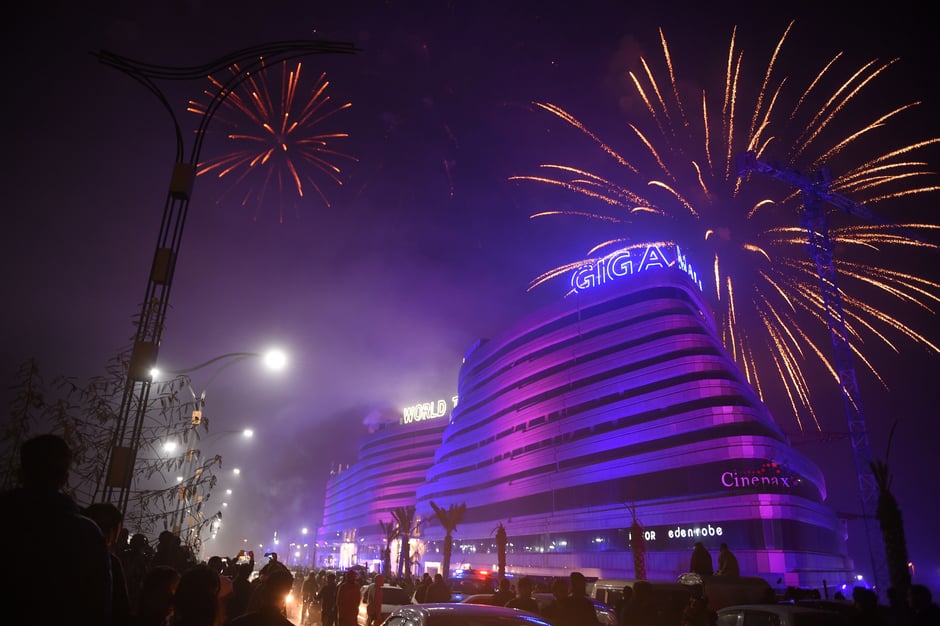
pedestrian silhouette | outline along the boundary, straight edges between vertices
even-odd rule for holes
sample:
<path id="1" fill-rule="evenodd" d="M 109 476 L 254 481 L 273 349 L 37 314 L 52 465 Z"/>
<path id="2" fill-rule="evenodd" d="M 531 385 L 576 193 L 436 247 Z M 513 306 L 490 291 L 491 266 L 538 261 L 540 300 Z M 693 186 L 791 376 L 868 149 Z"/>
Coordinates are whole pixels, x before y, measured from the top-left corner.
<path id="1" fill-rule="evenodd" d="M 937 604 L 933 602 L 931 591 L 925 585 L 919 584 L 912 584 L 909 590 L 910 623 L 915 626 L 923 626 L 940 624 L 940 608 Z"/>
<path id="2" fill-rule="evenodd" d="M 572 572 L 569 576 L 570 590 L 568 596 L 558 600 L 558 612 L 552 623 L 556 626 L 584 626 L 598 623 L 593 603 L 588 598 L 586 594 L 586 580 L 582 572 Z"/>
<path id="3" fill-rule="evenodd" d="M 152 561 L 152 565 L 168 565 L 175 568 L 181 575 L 193 565 L 188 558 L 187 552 L 182 547 L 180 538 L 175 534 L 168 530 L 163 530 L 158 537 L 158 544 Z"/>
<path id="4" fill-rule="evenodd" d="M 63 438 L 52 434 L 43 434 L 25 441 L 20 448 L 20 486 L 0 494 L 0 538 L 4 545 L 5 566 L 0 569 L 0 605 L 5 615 L 16 616 L 34 626 L 59 626 L 63 624 L 97 626 L 111 623 L 112 616 L 110 556 L 103 534 L 92 520 L 82 515 L 74 500 L 62 490 L 67 485 L 72 459 L 71 449 Z M 56 585 L 53 597 L 47 584 L 50 574 L 59 564 L 67 566 L 70 574 L 67 584 Z"/>
<path id="5" fill-rule="evenodd" d="M 444 580 L 442 574 L 438 573 L 434 575 L 434 580 L 428 588 L 426 595 L 426 600 L 428 603 L 443 602 L 449 602 L 451 599 L 451 592 Z"/>
<path id="6" fill-rule="evenodd" d="M 696 542 L 693 547 L 693 551 L 690 562 L 690 571 L 695 573 L 703 578 L 712 576 L 714 572 L 712 557 L 702 542 Z"/>
<path id="7" fill-rule="evenodd" d="M 516 597 L 506 603 L 505 606 L 511 608 L 515 608 L 527 611 L 539 615 L 539 609 L 537 601 L 532 597 L 532 593 L 534 585 L 532 579 L 528 577 L 522 577 L 517 584 L 517 593 Z"/>
<path id="8" fill-rule="evenodd" d="M 723 542 L 720 545 L 720 549 L 718 557 L 718 575 L 735 577 L 740 576 L 740 570 L 738 561 L 734 553 L 730 551 L 727 543 Z"/>
<path id="9" fill-rule="evenodd" d="M 178 571 L 171 567 L 158 565 L 150 569 L 143 578 L 139 592 L 137 604 L 133 607 L 135 615 L 132 620 L 133 626 L 166 626 L 173 612 L 174 597 L 181 577 Z"/>
<path id="10" fill-rule="evenodd" d="M 497 590 L 493 595 L 493 601 L 495 605 L 503 606 L 515 597 L 515 595 L 511 588 L 510 581 L 504 577 L 500 577 Z"/>
<path id="11" fill-rule="evenodd" d="M 220 626 L 222 619 L 222 612 L 220 608 L 219 592 L 221 587 L 218 573 L 214 571 L 205 564 L 200 564 L 190 568 L 182 574 L 174 598 L 174 609 L 171 626 Z"/>
<path id="12" fill-rule="evenodd" d="M 326 577 L 326 582 L 317 593 L 316 597 L 321 607 L 321 622 L 322 626 L 335 626 L 336 622 L 336 603 L 338 586 L 336 582 L 336 575 L 333 573 L 328 573 Z"/>
<path id="13" fill-rule="evenodd" d="M 286 618 L 283 613 L 287 596 L 293 588 L 294 578 L 288 569 L 284 568 L 272 571 L 258 589 L 259 596 L 257 608 L 236 618 L 231 621 L 231 626 L 293 626 L 293 623 Z"/>
<path id="14" fill-rule="evenodd" d="M 118 552 L 122 563 L 128 594 L 129 602 L 132 614 L 136 612 L 144 580 L 151 567 L 154 551 L 149 544 L 146 536 L 141 533 L 136 533 L 131 536 L 129 543 Z"/>
<path id="15" fill-rule="evenodd" d="M 338 585 L 336 600 L 337 626 L 357 626 L 358 608 L 361 601 L 361 588 L 357 581 L 357 574 L 355 570 L 346 570 L 344 581 Z"/>
<path id="16" fill-rule="evenodd" d="M 568 580 L 564 578 L 555 578 L 551 584 L 551 592 L 554 598 L 542 609 L 541 616 L 555 625 L 560 618 L 562 608 L 561 604 L 568 594 L 569 590 Z"/>
<path id="17" fill-rule="evenodd" d="M 85 508 L 84 514 L 95 522 L 103 534 L 109 553 L 112 577 L 112 625 L 117 626 L 127 626 L 130 618 L 130 603 L 125 576 L 121 559 L 116 552 L 117 548 L 116 542 L 123 528 L 123 515 L 115 505 L 110 503 L 94 503 Z"/>

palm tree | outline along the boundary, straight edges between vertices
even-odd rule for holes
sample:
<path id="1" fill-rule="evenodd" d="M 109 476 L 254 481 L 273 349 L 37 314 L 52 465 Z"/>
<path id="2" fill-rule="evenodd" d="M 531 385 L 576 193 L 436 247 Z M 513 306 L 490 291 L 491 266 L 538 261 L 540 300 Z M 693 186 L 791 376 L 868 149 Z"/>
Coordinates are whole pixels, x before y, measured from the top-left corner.
<path id="1" fill-rule="evenodd" d="M 434 512 L 437 519 L 445 530 L 445 537 L 442 568 L 445 581 L 449 578 L 450 565 L 453 547 L 453 533 L 462 519 L 466 511 L 466 504 L 462 503 L 458 505 L 452 504 L 445 510 L 436 505 L 432 500 L 430 504 Z"/>
<path id="2" fill-rule="evenodd" d="M 411 576 L 410 541 L 414 529 L 416 508 L 412 505 L 402 507 L 397 507 L 392 511 L 392 515 L 398 526 L 399 535 L 401 538 L 401 550 L 398 565 L 398 575 L 400 579 L 404 574 L 405 580 L 410 580 Z"/>
<path id="3" fill-rule="evenodd" d="M 508 541 L 507 532 L 502 522 L 500 522 L 495 531 L 498 553 L 498 576 L 500 580 L 505 577 L 506 564 L 507 544 Z"/>
<path id="4" fill-rule="evenodd" d="M 391 573 L 391 547 L 394 540 L 398 535 L 399 531 L 398 527 L 395 523 L 394 519 L 387 522 L 382 520 L 379 523 L 386 540 L 386 547 L 384 551 L 384 555 L 383 572 L 387 578 Z"/>
<path id="5" fill-rule="evenodd" d="M 898 504 L 891 490 L 892 479 L 887 462 L 896 423 L 890 431 L 885 461 L 872 461 L 870 466 L 878 488 L 878 498 L 876 514 L 882 534 L 886 555 L 890 584 L 898 593 L 900 598 L 905 598 L 912 582 L 908 565 L 908 554 L 902 515 Z"/>

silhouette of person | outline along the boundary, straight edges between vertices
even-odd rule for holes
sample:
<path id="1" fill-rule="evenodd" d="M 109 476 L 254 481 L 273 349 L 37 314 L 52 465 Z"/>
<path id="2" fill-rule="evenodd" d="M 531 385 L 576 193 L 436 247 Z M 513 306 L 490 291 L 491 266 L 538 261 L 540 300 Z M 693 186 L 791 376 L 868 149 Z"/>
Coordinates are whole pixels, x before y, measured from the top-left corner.
<path id="1" fill-rule="evenodd" d="M 345 574 L 345 581 L 337 586 L 336 604 L 337 626 L 357 626 L 358 608 L 361 601 L 361 590 L 357 580 L 357 575 L 355 570 L 347 570 Z"/>
<path id="2" fill-rule="evenodd" d="M 740 570 L 738 561 L 734 553 L 730 551 L 727 543 L 723 542 L 720 545 L 720 549 L 718 557 L 718 575 L 735 577 L 740 576 Z"/>
<path id="3" fill-rule="evenodd" d="M 700 575 L 703 578 L 713 576 L 714 572 L 712 557 L 702 542 L 696 542 L 693 547 L 693 551 L 690 562 L 690 571 Z"/>
<path id="4" fill-rule="evenodd" d="M 681 621 L 682 626 L 714 626 L 717 622 L 717 613 L 708 608 L 708 601 L 707 597 L 694 595 L 690 597 L 688 606 L 683 611 Z"/>
<path id="5" fill-rule="evenodd" d="M 126 626 L 129 622 L 131 610 L 129 597 L 121 559 L 116 552 L 116 542 L 122 530 L 123 524 L 123 515 L 115 505 L 110 503 L 93 503 L 84 509 L 84 514 L 95 522 L 101 531 L 109 550 L 112 578 L 112 625 L 117 626 Z"/>
<path id="6" fill-rule="evenodd" d="M 301 623 L 303 625 L 310 624 L 311 616 L 316 598 L 315 598 L 319 585 L 317 579 L 317 575 L 314 570 L 310 570 L 307 576 L 303 581 L 301 589 L 302 608 Z"/>
<path id="7" fill-rule="evenodd" d="M 150 569 L 143 578 L 132 622 L 136 626 L 167 626 L 173 613 L 174 596 L 181 577 L 178 571 L 170 566 L 158 565 Z"/>
<path id="8" fill-rule="evenodd" d="M 618 624 L 623 625 L 627 613 L 632 610 L 633 596 L 633 587 L 629 585 L 625 585 L 622 590 L 622 594 L 621 599 L 615 604 L 615 609 L 618 620 Z"/>
<path id="9" fill-rule="evenodd" d="M 181 576 L 174 598 L 174 608 L 171 626 L 220 626 L 222 622 L 222 614 L 219 597 L 221 586 L 219 578 L 219 574 L 204 564 L 199 564 L 188 569 Z"/>
<path id="10" fill-rule="evenodd" d="M 182 575 L 192 564 L 189 560 L 186 552 L 182 547 L 180 538 L 172 532 L 168 530 L 164 530 L 159 534 L 157 547 L 152 561 L 152 565 L 168 565 L 175 568 Z"/>
<path id="11" fill-rule="evenodd" d="M 515 595 L 512 591 L 510 581 L 504 577 L 500 577 L 497 590 L 493 595 L 493 601 L 495 605 L 503 606 L 515 597 Z"/>
<path id="12" fill-rule="evenodd" d="M 284 567 L 271 572 L 258 589 L 258 607 L 230 621 L 231 626 L 293 626 L 293 623 L 286 618 L 283 613 L 287 595 L 291 592 L 294 582 L 293 575 Z"/>
<path id="13" fill-rule="evenodd" d="M 335 626 L 336 622 L 336 609 L 337 593 L 338 587 L 336 581 L 336 575 L 332 572 L 327 574 L 325 583 L 315 595 L 321 607 L 321 620 L 322 626 Z"/>
<path id="14" fill-rule="evenodd" d="M 243 562 L 235 565 L 235 573 L 232 582 L 232 593 L 229 597 L 226 609 L 227 616 L 231 619 L 238 617 L 247 612 L 253 589 L 249 579 L 253 569 L 252 564 Z"/>
<path id="15" fill-rule="evenodd" d="M 657 626 L 663 622 L 655 605 L 652 586 L 649 582 L 640 580 L 634 583 L 632 601 L 625 608 L 621 621 L 621 626 Z"/>
<path id="16" fill-rule="evenodd" d="M 119 553 L 122 563 L 128 594 L 129 602 L 132 614 L 136 612 L 143 583 L 150 568 L 154 553 L 145 535 L 136 532 L 131 537 L 127 546 Z"/>
<path id="17" fill-rule="evenodd" d="M 539 609 L 537 601 L 532 597 L 533 585 L 532 579 L 528 577 L 524 577 L 518 580 L 516 597 L 508 601 L 505 606 L 511 608 L 515 608 L 527 611 L 539 615 Z"/>
<path id="18" fill-rule="evenodd" d="M 385 583 L 384 575 L 380 573 L 376 575 L 374 581 L 368 588 L 366 592 L 365 601 L 367 605 L 367 619 L 366 626 L 378 626 L 385 619 L 382 615 L 383 593 L 382 587 Z"/>
<path id="19" fill-rule="evenodd" d="M 598 623 L 593 603 L 589 600 L 586 594 L 586 580 L 582 572 L 572 572 L 569 576 L 570 591 L 568 595 L 560 600 L 558 613 L 553 623 L 557 626 L 585 626 Z"/>
<path id="20" fill-rule="evenodd" d="M 442 574 L 438 573 L 434 575 L 434 579 L 427 589 L 426 598 L 426 602 L 431 603 L 450 602 L 451 598 L 451 592 L 444 580 Z"/>
<path id="21" fill-rule="evenodd" d="M 561 578 L 557 578 L 552 581 L 550 590 L 553 596 L 552 600 L 541 612 L 542 616 L 553 624 L 560 618 L 561 606 L 562 601 L 568 596 L 569 588 L 567 579 Z"/>
<path id="22" fill-rule="evenodd" d="M 0 494 L 0 537 L 4 543 L 4 556 L 8 565 L 0 569 L 0 603 L 5 615 L 15 615 L 36 626 L 71 624 L 94 626 L 111 623 L 112 615 L 110 556 L 102 532 L 92 520 L 82 515 L 74 500 L 63 492 L 68 480 L 72 459 L 71 449 L 63 438 L 51 433 L 29 438 L 20 448 L 20 486 Z M 57 585 L 55 596 L 51 598 L 46 583 L 50 570 L 58 564 L 67 564 L 70 574 L 68 584 Z"/>
<path id="23" fill-rule="evenodd" d="M 432 579 L 429 573 L 425 572 L 415 588 L 415 601 L 418 603 L 423 603 L 427 601 L 426 598 L 428 587 L 432 584 Z"/>
<path id="24" fill-rule="evenodd" d="M 940 624 L 940 607 L 933 601 L 931 592 L 928 587 L 922 584 L 913 584 L 909 589 L 908 596 L 910 609 L 908 615 L 910 624 L 914 626 L 923 626 Z"/>

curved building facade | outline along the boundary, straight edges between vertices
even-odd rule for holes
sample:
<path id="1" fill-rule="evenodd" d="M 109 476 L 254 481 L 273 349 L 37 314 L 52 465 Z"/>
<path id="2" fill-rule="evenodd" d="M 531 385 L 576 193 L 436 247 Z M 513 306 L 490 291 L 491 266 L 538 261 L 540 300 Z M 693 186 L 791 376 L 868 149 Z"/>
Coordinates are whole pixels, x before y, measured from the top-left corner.
<path id="1" fill-rule="evenodd" d="M 502 522 L 512 543 L 507 561 L 513 571 L 551 574 L 574 569 L 589 575 L 612 578 L 635 578 L 630 529 L 635 518 L 643 530 L 647 578 L 673 580 L 688 569 L 693 544 L 701 540 L 716 558 L 720 542 L 726 542 L 739 559 L 742 574 L 763 576 L 772 583 L 813 587 L 850 581 L 850 567 L 842 524 L 825 504 L 825 481 L 819 469 L 790 445 L 721 344 L 695 281 L 675 265 L 596 284 L 524 319 L 499 336 L 474 346 L 466 355 L 459 376 L 457 405 L 423 484 L 417 489 L 418 511 L 465 502 L 468 510 L 456 533 L 454 563 L 490 569 L 496 561 L 493 531 Z M 442 528 L 428 525 L 425 539 L 433 544 L 442 540 Z"/>
<path id="2" fill-rule="evenodd" d="M 369 434 L 360 441 L 357 462 L 333 472 L 327 483 L 322 524 L 318 530 L 316 566 L 344 568 L 358 564 L 371 565 L 370 569 L 379 569 L 389 542 L 381 524 L 393 525 L 391 512 L 397 508 L 416 505 L 416 488 L 423 482 L 439 445 L 453 405 L 453 399 L 418 404 L 404 409 L 402 414 L 367 419 Z M 398 554 L 398 541 L 393 541 L 393 556 Z"/>
<path id="3" fill-rule="evenodd" d="M 494 529 L 502 523 L 509 537 L 508 571 L 555 576 L 573 570 L 603 578 L 635 578 L 634 553 L 641 535 L 645 544 L 645 570 L 648 579 L 672 580 L 688 570 L 693 544 L 701 540 L 717 559 L 719 543 L 726 542 L 738 558 L 742 574 L 763 576 L 773 585 L 821 586 L 851 582 L 843 525 L 826 505 L 825 481 L 818 467 L 792 448 L 720 342 L 695 277 L 676 250 L 671 261 L 656 248 L 662 262 L 648 271 L 601 273 L 601 265 L 574 277 L 575 294 L 518 321 L 499 336 L 477 343 L 467 351 L 457 381 L 459 402 L 447 418 L 424 422 L 423 430 L 396 424 L 375 431 L 362 443 L 358 462 L 329 481 L 321 536 L 323 550 L 348 564 L 373 560 L 385 548 L 380 523 L 394 507 L 412 504 L 426 521 L 414 541 L 420 562 L 414 571 L 439 565 L 444 531 L 433 519 L 431 501 L 442 508 L 465 503 L 467 510 L 455 533 L 451 567 L 494 568 L 497 562 Z"/>

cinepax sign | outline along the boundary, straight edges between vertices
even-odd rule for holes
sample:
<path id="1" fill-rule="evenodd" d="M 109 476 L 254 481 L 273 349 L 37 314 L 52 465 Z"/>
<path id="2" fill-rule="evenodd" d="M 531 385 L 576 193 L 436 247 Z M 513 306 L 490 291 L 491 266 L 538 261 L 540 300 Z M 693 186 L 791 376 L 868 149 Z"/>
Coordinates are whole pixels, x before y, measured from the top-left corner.
<path id="1" fill-rule="evenodd" d="M 645 244 L 621 249 L 601 258 L 580 266 L 572 273 L 571 284 L 573 291 L 578 292 L 629 276 L 650 271 L 675 268 L 687 274 L 699 288 L 704 289 L 695 269 L 677 244 L 661 242 L 650 244 Z"/>

